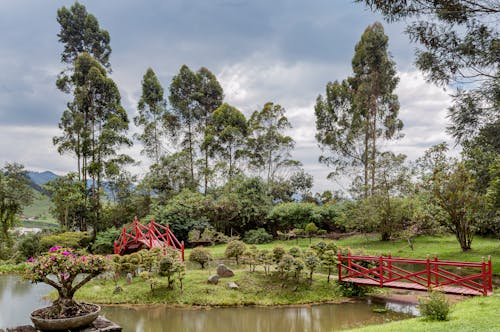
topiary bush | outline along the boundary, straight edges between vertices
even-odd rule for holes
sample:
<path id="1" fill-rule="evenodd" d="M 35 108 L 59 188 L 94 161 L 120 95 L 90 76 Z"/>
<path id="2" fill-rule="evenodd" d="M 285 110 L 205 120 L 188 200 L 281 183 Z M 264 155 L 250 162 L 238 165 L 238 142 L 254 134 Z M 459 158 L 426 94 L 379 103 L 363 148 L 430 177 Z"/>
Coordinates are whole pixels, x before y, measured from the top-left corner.
<path id="1" fill-rule="evenodd" d="M 225 257 L 228 258 L 235 258 L 237 265 L 239 265 L 239 259 L 245 251 L 246 250 L 246 246 L 243 242 L 238 240 L 234 240 L 229 243 L 226 248 L 225 253 Z"/>
<path id="2" fill-rule="evenodd" d="M 434 291 L 429 293 L 427 297 L 421 298 L 419 300 L 419 309 L 422 316 L 429 320 L 440 321 L 444 321 L 448 319 L 448 315 L 450 310 L 450 304 L 446 299 L 444 294 L 436 291 Z"/>
<path id="3" fill-rule="evenodd" d="M 358 297 L 363 296 L 368 292 L 369 288 L 365 286 L 361 286 L 353 283 L 340 281 L 337 281 L 337 285 L 339 289 L 342 296 L 347 297 Z"/>
<path id="4" fill-rule="evenodd" d="M 265 229 L 263 228 L 257 228 L 259 229 L 250 230 L 246 232 L 243 240 L 245 243 L 252 244 L 261 244 L 268 243 L 272 242 L 273 238 L 272 234 L 267 233 Z"/>
<path id="5" fill-rule="evenodd" d="M 211 255 L 209 251 L 205 248 L 201 246 L 199 246 L 192 249 L 190 254 L 189 257 L 189 261 L 191 262 L 195 262 L 200 264 L 202 269 L 204 269 L 206 264 L 211 260 Z"/>
<path id="6" fill-rule="evenodd" d="M 51 247 L 60 246 L 73 249 L 82 249 L 86 248 L 89 244 L 91 239 L 86 232 L 63 232 L 63 233 L 47 235 L 48 236 L 43 236 L 40 240 L 41 251 L 43 252 L 48 251 Z"/>

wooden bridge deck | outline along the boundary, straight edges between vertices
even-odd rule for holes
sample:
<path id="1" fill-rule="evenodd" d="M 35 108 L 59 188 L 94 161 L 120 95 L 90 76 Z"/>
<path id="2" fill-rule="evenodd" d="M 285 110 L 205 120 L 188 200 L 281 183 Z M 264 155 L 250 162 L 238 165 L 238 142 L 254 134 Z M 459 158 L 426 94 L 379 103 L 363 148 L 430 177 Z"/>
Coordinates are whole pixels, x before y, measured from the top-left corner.
<path id="1" fill-rule="evenodd" d="M 453 294 L 474 296 L 478 296 L 483 295 L 483 293 L 469 288 L 456 286 L 439 286 L 432 288 L 446 293 Z M 429 290 L 424 286 L 417 283 L 405 282 L 391 281 L 393 282 L 384 282 L 383 287 L 423 291 Z M 345 277 L 341 279 L 344 282 L 349 282 L 354 283 L 359 285 L 374 286 L 380 286 L 379 282 L 370 279 L 362 278 L 345 278 Z M 488 291 L 488 295 L 492 295 L 492 291 Z"/>

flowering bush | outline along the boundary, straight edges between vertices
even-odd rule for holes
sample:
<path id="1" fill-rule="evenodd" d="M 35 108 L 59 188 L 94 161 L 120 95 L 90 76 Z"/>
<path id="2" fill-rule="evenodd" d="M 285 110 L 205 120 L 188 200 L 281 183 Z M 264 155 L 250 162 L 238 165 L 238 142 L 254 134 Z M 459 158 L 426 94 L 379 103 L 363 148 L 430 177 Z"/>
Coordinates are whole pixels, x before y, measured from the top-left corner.
<path id="1" fill-rule="evenodd" d="M 38 257 L 29 259 L 24 277 L 34 283 L 43 282 L 55 288 L 58 293 L 58 298 L 54 303 L 52 316 L 56 316 L 60 318 L 74 315 L 81 307 L 73 298 L 76 291 L 93 278 L 108 269 L 108 261 L 105 257 L 96 255 L 80 255 L 60 246 L 50 248 L 48 253 Z M 82 277 L 77 278 L 81 273 Z"/>

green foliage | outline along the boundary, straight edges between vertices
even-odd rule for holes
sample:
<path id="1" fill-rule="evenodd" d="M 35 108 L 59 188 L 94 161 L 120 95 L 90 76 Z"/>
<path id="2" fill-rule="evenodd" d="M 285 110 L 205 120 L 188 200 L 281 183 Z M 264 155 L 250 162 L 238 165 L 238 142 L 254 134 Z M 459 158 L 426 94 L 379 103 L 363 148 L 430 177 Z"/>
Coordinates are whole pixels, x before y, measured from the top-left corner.
<path id="1" fill-rule="evenodd" d="M 277 264 L 278 263 L 282 260 L 283 257 L 286 253 L 286 249 L 281 245 L 276 245 L 278 246 L 274 246 L 272 250 L 272 258 L 273 262 Z"/>
<path id="2" fill-rule="evenodd" d="M 83 249 L 87 247 L 90 241 L 87 232 L 64 232 L 62 233 L 54 234 L 43 236 L 40 240 L 40 246 L 43 252 L 48 250 L 52 247 L 61 246 L 74 249 Z"/>
<path id="3" fill-rule="evenodd" d="M 189 255 L 189 261 L 198 263 L 200 264 L 202 269 L 204 269 L 206 264 L 211 260 L 211 255 L 209 251 L 205 248 L 201 246 L 192 249 Z"/>
<path id="4" fill-rule="evenodd" d="M 15 163 L 11 164 L 6 164 L 5 168 L 0 168 L 0 239 L 2 240 L 2 244 L 10 245 L 9 230 L 13 227 L 16 220 L 16 215 L 22 212 L 23 207 L 28 205 L 32 202 L 33 194 L 27 183 L 25 175 L 24 166 Z M 0 245 L 0 250 L 2 250 L 2 245 Z"/>
<path id="5" fill-rule="evenodd" d="M 92 244 L 91 248 L 93 253 L 100 254 L 113 254 L 114 250 L 114 242 L 118 240 L 121 230 L 120 230 L 113 227 L 98 233 L 95 240 Z"/>
<path id="6" fill-rule="evenodd" d="M 319 267 L 321 263 L 320 259 L 317 254 L 313 251 L 311 250 L 307 250 L 304 254 L 303 259 L 305 267 L 308 269 L 309 273 L 309 280 L 311 284 L 312 282 L 313 274 Z"/>
<path id="7" fill-rule="evenodd" d="M 227 258 L 235 258 L 236 262 L 236 264 L 239 264 L 239 257 L 244 253 L 246 249 L 246 245 L 241 241 L 237 240 L 232 240 L 234 241 L 229 242 L 226 248 L 224 255 Z"/>
<path id="8" fill-rule="evenodd" d="M 285 109 L 279 105 L 271 102 L 267 102 L 261 111 L 255 111 L 251 116 L 249 120 L 249 134 L 247 143 L 249 162 L 249 166 L 258 171 L 263 173 L 268 185 L 274 181 L 278 176 L 279 171 L 294 166 L 301 166 L 300 162 L 291 159 L 291 153 L 295 144 L 293 138 L 284 134 L 284 131 L 292 127 L 285 115 Z"/>
<path id="9" fill-rule="evenodd" d="M 427 297 L 423 298 L 419 298 L 419 310 L 422 316 L 430 320 L 443 321 L 448 320 L 448 315 L 450 311 L 450 305 L 446 299 L 444 294 L 436 291 L 434 291 L 429 293 Z"/>
<path id="10" fill-rule="evenodd" d="M 306 225 L 304 229 L 305 233 L 310 237 L 311 237 L 317 233 L 318 232 L 318 228 L 315 224 L 311 222 Z"/>
<path id="11" fill-rule="evenodd" d="M 184 190 L 179 194 L 175 196 L 166 203 L 166 205 L 157 207 L 154 213 L 155 220 L 162 225 L 169 225 L 171 230 L 179 240 L 187 240 L 189 231 L 193 229 L 204 229 L 209 226 L 209 220 L 207 216 L 210 206 L 210 198 L 201 194 L 198 192 L 192 192 L 188 190 Z"/>
<path id="12" fill-rule="evenodd" d="M 321 162 L 333 168 L 333 172 L 329 174 L 329 178 L 351 171 L 362 173 L 353 180 L 363 198 L 369 197 L 375 185 L 376 158 L 378 151 L 377 140 L 397 138 L 397 134 L 403 127 L 402 121 L 398 118 L 399 106 L 398 97 L 393 93 L 399 81 L 396 75 L 395 64 L 388 51 L 388 38 L 385 34 L 382 24 L 377 22 L 366 28 L 360 40 L 355 47 L 355 54 L 352 60 L 353 77 L 349 77 L 341 82 L 336 81 L 327 83 L 325 97 L 318 96 L 315 107 L 317 133 L 316 138 L 323 149 L 327 151 L 330 155 L 324 154 L 319 158 Z"/>
<path id="13" fill-rule="evenodd" d="M 18 242 L 17 246 L 17 250 L 20 256 L 20 259 L 25 260 L 31 257 L 34 257 L 40 254 L 44 250 L 42 247 L 40 242 L 41 238 L 41 234 L 29 234 L 22 237 Z"/>
<path id="14" fill-rule="evenodd" d="M 336 282 L 342 296 L 347 297 L 360 297 L 365 295 L 369 290 L 369 288 L 365 286 L 361 286 L 353 283 L 340 281 Z"/>
<path id="15" fill-rule="evenodd" d="M 168 286 L 171 290 L 176 279 L 177 278 L 180 283 L 181 290 L 182 288 L 182 280 L 184 276 L 185 270 L 185 265 L 180 259 L 179 255 L 174 252 L 171 252 L 162 258 L 159 264 L 159 275 L 167 278 Z"/>
<path id="16" fill-rule="evenodd" d="M 497 2 L 486 0 L 422 0 L 398 1 L 356 0 L 366 4 L 373 10 L 381 13 L 389 21 L 404 21 L 407 25 L 406 32 L 412 41 L 419 43 L 424 48 L 416 50 L 416 66 L 426 74 L 428 80 L 444 86 L 450 84 L 457 90 L 452 96 L 455 104 L 450 108 L 449 118 L 452 124 L 447 130 L 461 143 L 470 139 L 487 126 L 498 121 L 498 79 L 499 75 L 498 58 L 498 43 L 500 36 L 496 19 L 499 10 Z"/>
<path id="17" fill-rule="evenodd" d="M 268 243 L 272 242 L 273 238 L 272 235 L 267 233 L 264 228 L 257 228 L 259 229 L 250 230 L 246 232 L 244 237 L 243 240 L 245 243 L 254 244 L 259 244 Z"/>
<path id="18" fill-rule="evenodd" d="M 300 257 L 301 257 L 302 253 L 301 249 L 298 247 L 292 247 L 288 250 L 288 254 L 295 258 Z"/>
<path id="19" fill-rule="evenodd" d="M 273 206 L 266 218 L 276 225 L 279 229 L 283 230 L 297 228 L 304 228 L 307 224 L 315 221 L 319 218 L 315 204 L 311 203 L 284 203 Z"/>

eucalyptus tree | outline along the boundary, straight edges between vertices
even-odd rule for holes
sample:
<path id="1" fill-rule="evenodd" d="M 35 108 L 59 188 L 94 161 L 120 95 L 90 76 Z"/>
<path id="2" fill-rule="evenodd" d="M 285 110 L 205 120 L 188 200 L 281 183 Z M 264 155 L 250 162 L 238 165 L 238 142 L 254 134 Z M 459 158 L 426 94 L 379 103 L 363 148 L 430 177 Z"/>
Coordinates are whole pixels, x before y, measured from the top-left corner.
<path id="1" fill-rule="evenodd" d="M 366 4 L 373 10 L 381 13 L 388 22 L 401 21 L 407 23 L 406 32 L 412 41 L 419 44 L 424 48 L 416 50 L 416 66 L 424 72 L 429 80 L 443 86 L 451 84 L 457 91 L 452 95 L 455 104 L 448 110 L 451 123 L 448 129 L 458 142 L 466 141 L 474 137 L 487 125 L 498 122 L 500 102 L 499 94 L 500 88 L 500 33 L 498 27 L 500 8 L 498 1 L 488 0 L 355 0 Z"/>
<path id="2" fill-rule="evenodd" d="M 111 53 L 110 38 L 108 31 L 101 29 L 97 20 L 92 14 L 88 13 L 84 5 L 77 2 L 68 9 L 64 6 L 57 11 L 57 20 L 60 25 L 59 40 L 64 45 L 64 49 L 61 55 L 61 62 L 65 64 L 66 68 L 59 74 L 56 83 L 57 87 L 62 91 L 66 93 L 73 93 L 75 89 L 74 82 L 72 78 L 75 68 L 75 64 L 77 57 L 83 53 L 87 53 L 96 59 L 99 63 L 110 71 L 111 70 L 109 59 Z M 84 177 L 85 149 L 83 136 L 85 129 L 85 120 L 83 116 L 84 110 L 80 110 L 74 102 L 69 102 L 66 109 L 62 114 L 59 126 L 63 133 L 62 135 L 53 139 L 54 145 L 56 145 L 60 154 L 69 153 L 74 153 L 77 160 L 77 170 L 79 179 L 83 181 Z"/>
<path id="3" fill-rule="evenodd" d="M 246 143 L 246 139 L 248 132 L 248 124 L 244 114 L 234 107 L 224 103 L 212 113 L 211 122 L 206 131 L 205 139 L 202 146 L 205 146 L 209 153 L 217 159 L 224 169 L 227 176 L 229 182 L 239 171 L 238 163 L 244 156 Z"/>
<path id="4" fill-rule="evenodd" d="M 165 129 L 164 121 L 168 119 L 169 114 L 166 108 L 166 101 L 164 98 L 164 90 L 159 81 L 156 75 L 152 69 L 148 68 L 142 80 L 142 94 L 138 104 L 139 115 L 134 118 L 134 124 L 142 129 L 142 133 L 136 134 L 133 136 L 140 141 L 144 147 L 142 152 L 154 161 L 155 164 L 159 164 L 164 152 L 163 142 L 167 133 Z"/>
<path id="5" fill-rule="evenodd" d="M 397 96 L 393 93 L 399 80 L 396 74 L 395 64 L 388 52 L 388 39 L 381 24 L 377 22 L 366 28 L 360 40 L 355 47 L 355 54 L 352 61 L 353 76 L 339 82 L 327 83 L 326 97 L 318 96 L 315 108 L 317 133 L 316 138 L 323 150 L 330 150 L 331 156 L 321 156 L 320 161 L 334 168 L 333 176 L 346 169 L 363 167 L 363 173 L 364 197 L 368 197 L 375 186 L 376 160 L 379 149 L 377 143 L 380 138 L 388 139 L 399 138 L 398 134 L 403 126 L 402 120 L 398 119 L 399 105 Z"/>
<path id="6" fill-rule="evenodd" d="M 21 213 L 23 208 L 31 203 L 33 199 L 33 194 L 32 190 L 28 185 L 23 165 L 12 163 L 7 163 L 4 168 L 0 168 L 0 228 L 1 226 L 0 238 L 2 243 L 10 244 L 9 231 L 15 224 L 17 214 Z M 2 245 L 0 245 L 0 250 L 2 249 Z"/>
<path id="7" fill-rule="evenodd" d="M 183 65 L 180 69 L 178 74 L 173 77 L 169 90 L 170 90 L 169 100 L 176 120 L 176 138 L 180 141 L 180 145 L 183 151 L 187 153 L 189 160 L 190 183 L 189 188 L 194 189 L 198 186 L 198 182 L 195 176 L 195 165 L 196 155 L 198 122 L 200 118 L 200 110 L 199 103 L 197 99 L 199 90 L 199 79 L 197 75 L 190 70 L 188 66 Z"/>
<path id="8" fill-rule="evenodd" d="M 251 116 L 248 123 L 249 130 L 249 134 L 247 142 L 247 152 L 250 167 L 256 170 L 261 174 L 264 173 L 267 185 L 271 185 L 278 175 L 277 173 L 287 168 L 302 165 L 298 161 L 291 159 L 291 153 L 294 147 L 295 143 L 292 137 L 284 134 L 286 130 L 292 127 L 285 114 L 285 109 L 281 106 L 268 101 L 264 106 L 261 111 L 255 111 Z"/>
<path id="9" fill-rule="evenodd" d="M 221 106 L 223 99 L 223 90 L 215 75 L 206 68 L 203 67 L 198 70 L 196 74 L 198 78 L 199 86 L 196 100 L 197 99 L 199 107 L 199 121 L 198 125 L 199 131 L 203 133 L 203 137 L 202 142 L 210 142 L 209 135 L 210 137 L 209 129 L 213 112 Z M 200 147 L 204 156 L 202 173 L 204 180 L 204 192 L 207 193 L 209 179 L 211 172 L 209 162 L 209 146 L 202 143 Z"/>

